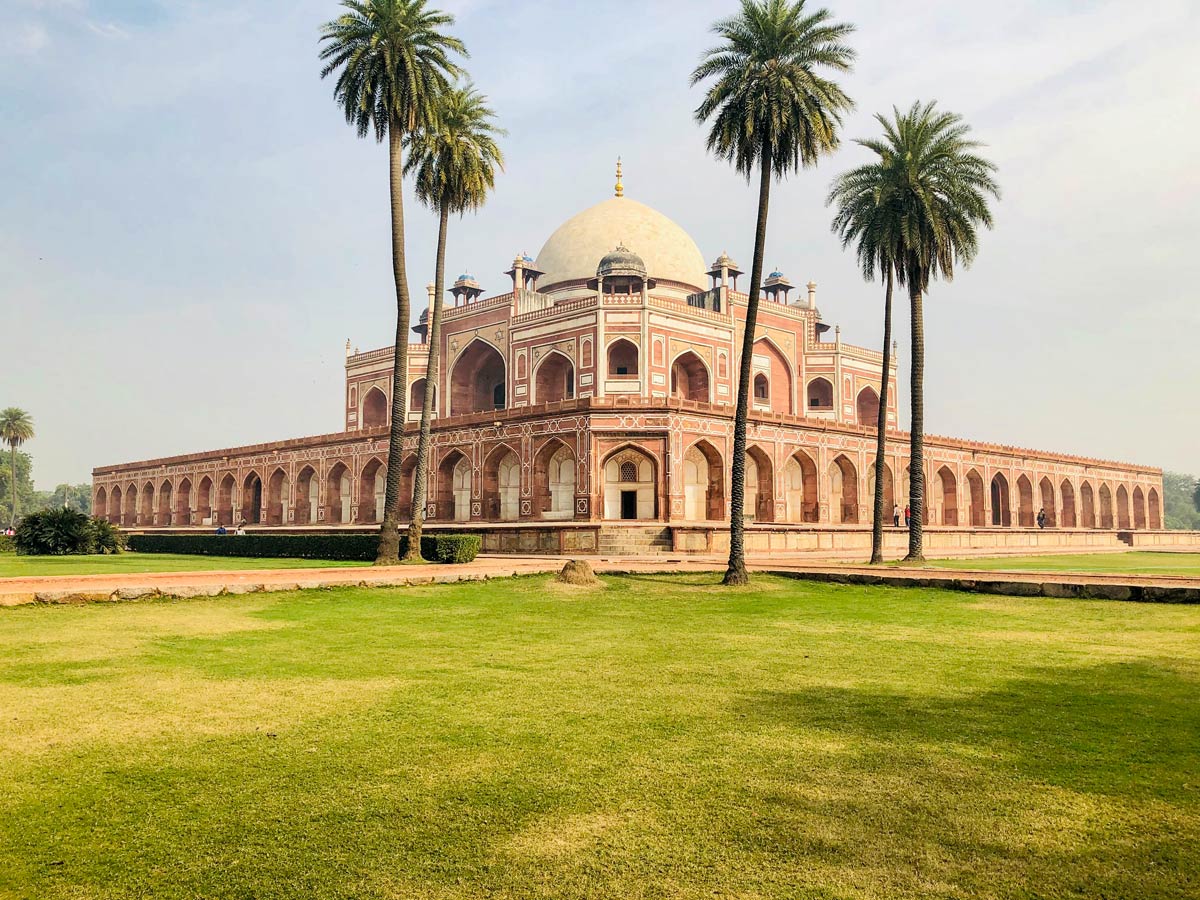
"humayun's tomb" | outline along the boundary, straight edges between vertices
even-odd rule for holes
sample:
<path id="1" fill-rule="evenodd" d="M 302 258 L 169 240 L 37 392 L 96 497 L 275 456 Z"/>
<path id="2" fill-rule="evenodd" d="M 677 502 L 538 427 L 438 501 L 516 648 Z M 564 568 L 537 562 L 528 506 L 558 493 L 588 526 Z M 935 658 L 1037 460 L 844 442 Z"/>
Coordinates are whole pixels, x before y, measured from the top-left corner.
<path id="1" fill-rule="evenodd" d="M 508 271 L 510 290 L 489 298 L 469 273 L 456 278 L 445 308 L 430 465 L 429 526 L 482 531 L 486 550 L 508 552 L 705 551 L 726 548 L 733 419 L 746 295 L 737 289 L 742 270 L 724 251 L 709 265 L 690 236 L 670 218 L 624 195 L 619 181 L 616 195 L 570 218 L 549 237 L 535 258 L 519 253 Z M 776 270 L 765 280 L 756 333 L 747 472 L 747 546 L 752 552 L 823 549 L 864 552 L 869 543 L 881 352 L 848 344 L 822 319 L 813 282 L 801 291 Z M 382 506 L 390 405 L 392 347 L 352 353 L 347 343 L 344 431 L 96 468 L 93 473 L 95 514 L 135 528 L 208 527 L 236 523 L 292 529 L 366 526 L 377 522 Z M 927 549 L 1063 548 L 1154 544 L 1162 525 L 1162 478 L 1158 468 L 930 435 L 926 439 Z M 411 497 L 417 422 L 427 386 L 426 310 L 409 351 L 409 429 L 404 496 Z M 908 496 L 907 433 L 895 431 L 887 452 L 886 508 Z M 894 366 L 886 421 L 896 425 Z M 1049 528 L 1035 529 L 1035 515 L 1044 507 Z M 895 548 L 904 542 L 899 530 L 889 529 Z"/>

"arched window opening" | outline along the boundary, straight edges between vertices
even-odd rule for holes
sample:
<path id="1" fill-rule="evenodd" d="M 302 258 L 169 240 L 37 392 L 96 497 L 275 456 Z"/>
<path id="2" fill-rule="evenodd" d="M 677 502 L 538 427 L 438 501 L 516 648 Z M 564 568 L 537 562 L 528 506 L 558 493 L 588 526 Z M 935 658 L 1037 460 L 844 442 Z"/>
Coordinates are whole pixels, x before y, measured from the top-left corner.
<path id="1" fill-rule="evenodd" d="M 568 357 L 558 352 L 551 352 L 539 365 L 536 372 L 534 391 L 534 402 L 538 404 L 558 402 L 575 398 L 575 379 L 574 366 Z"/>
<path id="2" fill-rule="evenodd" d="M 688 350 L 677 358 L 671 367 L 670 388 L 673 398 L 706 403 L 710 400 L 708 371 L 698 355 Z"/>
<path id="3" fill-rule="evenodd" d="M 482 340 L 475 339 L 458 358 L 452 370 L 450 388 L 450 415 L 457 415 L 506 409 L 506 367 L 503 359 L 496 349 Z"/>
<path id="4" fill-rule="evenodd" d="M 363 428 L 373 428 L 386 425 L 388 420 L 388 406 L 386 397 L 381 389 L 373 388 L 364 396 L 362 404 L 361 423 Z"/>
<path id="5" fill-rule="evenodd" d="M 833 409 L 833 387 L 830 381 L 822 377 L 818 377 L 809 382 L 807 392 L 809 409 L 824 411 Z"/>
<path id="6" fill-rule="evenodd" d="M 762 401 L 764 404 L 769 402 L 770 396 L 769 387 L 769 383 L 766 375 L 760 373 L 754 376 L 754 397 L 756 401 Z"/>
<path id="7" fill-rule="evenodd" d="M 856 402 L 858 425 L 877 429 L 880 406 L 879 394 L 873 388 L 868 386 L 859 392 Z"/>
<path id="8" fill-rule="evenodd" d="M 622 338 L 615 341 L 608 347 L 608 374 L 611 378 L 634 377 L 638 375 L 638 347 L 630 341 Z"/>

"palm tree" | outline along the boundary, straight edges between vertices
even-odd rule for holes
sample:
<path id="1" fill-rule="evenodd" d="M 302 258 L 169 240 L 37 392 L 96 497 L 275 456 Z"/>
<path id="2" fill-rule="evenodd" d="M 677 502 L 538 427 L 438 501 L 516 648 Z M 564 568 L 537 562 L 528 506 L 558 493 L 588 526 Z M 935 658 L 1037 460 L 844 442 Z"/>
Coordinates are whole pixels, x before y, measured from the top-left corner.
<path id="1" fill-rule="evenodd" d="M 807 13 L 804 0 L 742 0 L 740 13 L 717 22 L 712 29 L 722 42 L 706 52 L 691 77 L 692 85 L 715 78 L 694 114 L 700 124 L 712 119 L 706 147 L 750 180 L 756 168 L 759 174 L 758 215 L 739 375 L 732 464 L 730 554 L 724 585 L 748 584 L 744 555 L 744 490 L 746 439 L 753 352 L 772 179 L 815 164 L 821 155 L 836 149 L 842 114 L 852 108 L 852 101 L 824 72 L 842 73 L 851 70 L 855 52 L 843 42 L 854 30 L 852 25 L 835 23 L 827 9 Z"/>
<path id="2" fill-rule="evenodd" d="M 911 520 L 907 561 L 923 562 L 924 478 L 923 460 L 924 358 L 923 297 L 934 277 L 952 281 L 957 263 L 967 267 L 977 255 L 979 226 L 993 227 L 988 198 L 999 198 L 1000 190 L 994 179 L 995 165 L 973 152 L 981 145 L 969 137 L 970 128 L 958 114 L 938 111 L 932 103 L 915 103 L 906 113 L 894 108 L 892 120 L 878 114 L 876 118 L 885 131 L 882 139 L 860 142 L 877 155 L 888 174 L 889 218 L 894 216 L 900 227 L 899 268 L 909 292 L 912 331 L 910 465 L 910 496 Z"/>
<path id="3" fill-rule="evenodd" d="M 388 140 L 393 273 L 397 308 L 389 445 L 384 515 L 376 564 L 396 564 L 399 560 L 399 508 L 404 427 L 406 423 L 408 336 L 410 309 L 404 242 L 403 185 L 403 145 L 406 137 L 432 123 L 438 99 L 461 72 L 449 54 L 468 55 L 462 42 L 441 30 L 453 24 L 454 16 L 427 8 L 427 0 L 342 0 L 343 14 L 322 26 L 320 59 L 327 62 L 321 72 L 322 79 L 337 71 L 334 97 L 361 138 L 373 132 L 378 141 Z"/>
<path id="4" fill-rule="evenodd" d="M 872 281 L 877 275 L 883 279 L 885 288 L 883 350 L 882 368 L 877 425 L 871 564 L 883 564 L 883 530 L 886 513 L 884 496 L 887 416 L 892 346 L 892 320 L 893 282 L 897 276 L 904 277 L 899 265 L 903 231 L 898 205 L 892 202 L 896 159 L 888 157 L 858 167 L 835 179 L 826 203 L 838 205 L 831 230 L 841 237 L 843 249 L 854 243 L 856 256 L 865 279 Z"/>
<path id="5" fill-rule="evenodd" d="M 439 224 L 435 269 L 433 308 L 430 312 L 427 339 L 429 352 L 412 499 L 412 513 L 405 560 L 414 561 L 421 559 L 420 546 L 426 506 L 431 419 L 435 395 L 440 384 L 439 371 L 440 338 L 445 276 L 445 250 L 449 215 L 481 208 L 493 186 L 497 169 L 503 170 L 503 156 L 495 140 L 506 132 L 493 125 L 494 112 L 486 106 L 486 99 L 469 85 L 448 90 L 441 100 L 436 123 L 410 136 L 405 173 L 414 173 L 417 199 L 439 213 Z"/>
<path id="6" fill-rule="evenodd" d="M 33 420 L 27 411 L 14 407 L 9 407 L 0 412 L 0 439 L 7 443 L 10 449 L 11 467 L 11 498 L 12 504 L 10 522 L 10 527 L 15 526 L 18 512 L 17 469 L 17 449 L 24 443 L 32 439 L 35 434 Z"/>

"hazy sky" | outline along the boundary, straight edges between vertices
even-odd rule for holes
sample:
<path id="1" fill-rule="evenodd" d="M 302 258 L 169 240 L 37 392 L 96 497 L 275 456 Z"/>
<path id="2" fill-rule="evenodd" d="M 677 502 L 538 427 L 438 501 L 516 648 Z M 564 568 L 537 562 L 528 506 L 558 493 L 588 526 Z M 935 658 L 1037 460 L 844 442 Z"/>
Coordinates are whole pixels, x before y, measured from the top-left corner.
<path id="1" fill-rule="evenodd" d="M 31 444 L 38 487 L 89 479 L 94 465 L 340 430 L 345 339 L 364 349 L 387 344 L 393 326 L 385 147 L 353 136 L 319 77 L 317 27 L 339 11 L 333 1 L 0 0 L 0 334 L 4 334 L 0 403 L 30 410 L 39 434 Z M 857 25 L 858 66 L 844 86 L 859 105 L 843 130 L 846 139 L 874 134 L 873 113 L 928 98 L 965 115 L 997 164 L 1004 195 L 976 265 L 927 300 L 927 431 L 1200 471 L 1200 301 L 1200 165 L 1200 5 L 1192 0 L 1011 0 L 829 0 L 835 15 Z M 733 0 L 609 2 L 446 2 L 472 55 L 467 67 L 507 127 L 507 170 L 483 212 L 451 225 L 447 268 L 472 271 L 490 293 L 506 289 L 505 269 L 518 249 L 535 253 L 559 222 L 611 194 L 613 161 L 624 156 L 627 195 L 658 208 L 689 230 L 709 260 L 725 250 L 749 265 L 756 195 L 727 166 L 706 157 L 688 80 L 714 20 L 735 8 Z M 774 192 L 767 258 L 799 284 L 815 279 L 822 313 L 852 343 L 874 347 L 880 339 L 881 290 L 864 282 L 830 233 L 824 196 L 832 176 L 864 158 L 848 140 L 845 148 Z M 435 219 L 411 203 L 408 242 L 416 315 L 432 272 Z M 907 316 L 897 319 L 902 368 L 907 365 Z"/>

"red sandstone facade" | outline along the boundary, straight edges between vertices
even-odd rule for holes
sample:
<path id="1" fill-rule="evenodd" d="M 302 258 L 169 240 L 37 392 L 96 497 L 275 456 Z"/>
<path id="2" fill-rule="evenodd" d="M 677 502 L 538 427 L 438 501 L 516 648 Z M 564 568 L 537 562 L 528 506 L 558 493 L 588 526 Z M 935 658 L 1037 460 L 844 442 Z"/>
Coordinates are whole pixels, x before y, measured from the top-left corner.
<path id="1" fill-rule="evenodd" d="M 733 417 L 746 297 L 737 291 L 738 267 L 726 254 L 705 268 L 691 239 L 674 222 L 620 194 L 563 224 L 535 260 L 521 253 L 508 272 L 512 290 L 486 299 L 471 275 L 458 278 L 445 312 L 435 410 L 428 518 L 435 523 L 538 525 L 537 549 L 594 550 L 596 538 L 580 524 L 634 521 L 685 530 L 714 526 L 701 549 L 713 549 L 712 533 L 727 516 Z M 846 344 L 822 322 L 813 285 L 797 300 L 786 277 L 774 272 L 767 281 L 755 335 L 746 511 L 760 548 L 800 547 L 787 535 L 870 524 L 881 353 Z M 392 349 L 347 354 L 344 432 L 97 468 L 93 472 L 95 513 L 130 527 L 213 526 L 241 521 L 266 526 L 327 526 L 377 523 L 381 513 L 391 382 Z M 926 442 L 928 525 L 950 529 L 1033 528 L 1040 508 L 1054 529 L 1134 530 L 1162 528 L 1161 471 L 1155 468 L 932 436 Z M 428 346 L 410 344 L 405 496 L 411 496 L 417 421 L 424 395 Z M 888 509 L 908 496 L 907 434 L 895 431 L 889 444 L 885 490 Z M 886 421 L 896 428 L 894 367 Z M 425 317 L 414 330 L 425 340 Z"/>

